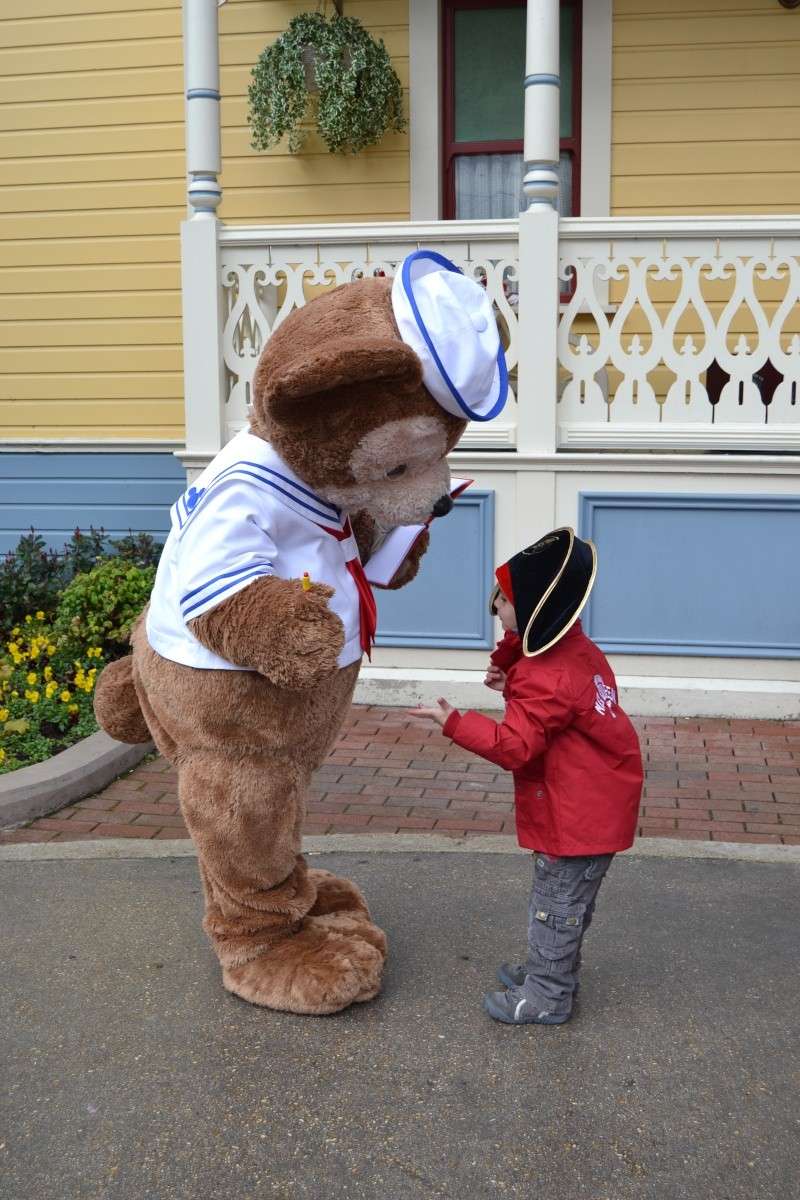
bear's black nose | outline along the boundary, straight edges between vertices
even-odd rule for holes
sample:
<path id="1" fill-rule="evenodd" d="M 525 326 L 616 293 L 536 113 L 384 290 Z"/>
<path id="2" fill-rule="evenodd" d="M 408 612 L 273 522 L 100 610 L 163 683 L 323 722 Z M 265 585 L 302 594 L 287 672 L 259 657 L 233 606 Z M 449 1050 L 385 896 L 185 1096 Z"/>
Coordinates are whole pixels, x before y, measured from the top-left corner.
<path id="1" fill-rule="evenodd" d="M 437 499 L 433 506 L 432 512 L 434 517 L 442 517 L 448 514 L 453 509 L 453 500 L 449 494 L 446 494 Z"/>

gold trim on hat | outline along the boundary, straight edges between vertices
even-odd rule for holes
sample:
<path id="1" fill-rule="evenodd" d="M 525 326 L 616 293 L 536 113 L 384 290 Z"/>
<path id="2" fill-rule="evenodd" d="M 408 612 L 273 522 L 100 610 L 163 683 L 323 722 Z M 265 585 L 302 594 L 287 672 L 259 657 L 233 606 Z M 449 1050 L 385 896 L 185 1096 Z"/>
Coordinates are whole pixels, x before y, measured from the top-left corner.
<path id="1" fill-rule="evenodd" d="M 590 595 L 596 576 L 598 563 L 596 548 L 592 541 L 586 540 L 585 544 L 590 547 L 593 563 L 592 572 L 583 596 L 570 620 L 550 642 L 534 651 L 528 651 L 527 646 L 527 640 L 532 626 L 541 609 L 561 578 L 569 561 L 575 539 L 574 530 L 570 527 L 563 527 L 554 531 L 554 534 L 565 532 L 569 533 L 569 542 L 566 554 L 560 570 L 540 601 L 530 619 L 522 637 L 522 648 L 524 657 L 535 657 L 543 653 L 557 643 L 569 630 L 578 619 Z"/>

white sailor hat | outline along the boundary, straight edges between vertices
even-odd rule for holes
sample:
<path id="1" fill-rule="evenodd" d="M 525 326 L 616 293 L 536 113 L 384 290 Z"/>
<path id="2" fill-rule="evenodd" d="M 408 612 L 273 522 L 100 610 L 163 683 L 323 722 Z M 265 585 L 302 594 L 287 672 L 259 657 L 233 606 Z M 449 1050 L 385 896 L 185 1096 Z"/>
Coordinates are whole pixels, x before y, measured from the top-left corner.
<path id="1" fill-rule="evenodd" d="M 436 251 L 418 250 L 405 257 L 395 276 L 392 291 L 392 304 L 401 339 L 421 358 L 424 385 L 437 402 L 451 414 L 474 421 L 488 421 L 501 412 L 507 400 L 508 380 L 506 362 L 490 300 L 484 288 L 463 274 L 455 264 Z"/>

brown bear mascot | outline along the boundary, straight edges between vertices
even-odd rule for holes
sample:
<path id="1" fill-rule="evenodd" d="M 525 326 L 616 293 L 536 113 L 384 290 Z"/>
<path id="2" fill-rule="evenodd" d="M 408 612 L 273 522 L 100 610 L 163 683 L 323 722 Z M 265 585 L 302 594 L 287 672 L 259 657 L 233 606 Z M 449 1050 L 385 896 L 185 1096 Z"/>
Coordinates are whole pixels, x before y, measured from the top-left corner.
<path id="1" fill-rule="evenodd" d="M 150 604 L 132 631 L 132 654 L 107 666 L 98 683 L 95 706 L 100 726 L 124 743 L 152 740 L 178 770 L 180 807 L 197 850 L 205 897 L 204 927 L 221 962 L 224 987 L 253 1004 L 299 1013 L 326 1014 L 377 995 L 387 944 L 354 883 L 308 867 L 300 851 L 307 788 L 338 734 L 350 704 L 363 650 L 368 652 L 375 629 L 375 603 L 362 566 L 389 529 L 445 514 L 452 506 L 447 458 L 470 418 L 485 420 L 503 408 L 507 386 L 504 361 L 487 294 L 439 254 L 420 250 L 403 261 L 394 282 L 380 278 L 347 283 L 295 311 L 270 338 L 262 354 L 253 383 L 250 429 L 235 436 L 175 504 Z M 428 541 L 424 534 L 389 584 L 398 588 L 413 579 Z"/>

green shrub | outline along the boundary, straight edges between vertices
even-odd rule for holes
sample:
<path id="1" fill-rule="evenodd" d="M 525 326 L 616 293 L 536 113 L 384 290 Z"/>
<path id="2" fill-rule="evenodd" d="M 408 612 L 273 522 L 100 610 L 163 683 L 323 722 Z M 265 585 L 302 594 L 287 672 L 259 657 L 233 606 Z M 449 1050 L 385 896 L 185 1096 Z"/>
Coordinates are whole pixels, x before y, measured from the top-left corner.
<path id="1" fill-rule="evenodd" d="M 60 556 L 55 552 L 47 549 L 43 538 L 32 530 L 30 534 L 24 535 L 15 550 L 8 552 L 0 562 L 0 637 L 4 642 L 10 635 L 11 629 L 22 622 L 26 614 L 39 610 L 50 612 L 54 610 L 61 585 L 61 567 Z"/>
<path id="2" fill-rule="evenodd" d="M 119 558 L 143 568 L 148 567 L 157 567 L 163 548 L 163 543 L 155 540 L 150 534 L 144 532 L 136 533 L 131 532 L 120 539 L 110 539 L 110 545 Z"/>
<path id="3" fill-rule="evenodd" d="M 155 568 L 151 566 L 141 567 L 123 558 L 112 558 L 95 567 L 87 573 L 76 576 L 64 591 L 59 602 L 54 627 L 57 638 L 67 646 L 102 646 L 106 658 L 116 658 L 126 653 L 130 628 L 149 598 L 155 576 Z"/>
<path id="4" fill-rule="evenodd" d="M 94 645 L 61 644 L 42 610 L 26 615 L 20 625 L 12 628 L 10 638 L 0 645 L 0 774 L 43 760 L 96 730 L 92 701 L 96 680 L 106 661 L 102 648 Z"/>
<path id="5" fill-rule="evenodd" d="M 147 533 L 131 533 L 119 539 L 107 539 L 104 529 L 90 528 L 87 534 L 76 528 L 61 552 L 48 549 L 42 536 L 31 529 L 30 533 L 22 536 L 16 548 L 0 558 L 0 642 L 7 641 L 14 627 L 22 623 L 26 615 L 42 610 L 50 618 L 56 611 L 60 594 L 78 575 L 89 572 L 100 563 L 114 556 L 142 568 L 157 566 L 163 546 Z"/>

